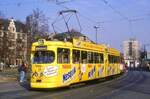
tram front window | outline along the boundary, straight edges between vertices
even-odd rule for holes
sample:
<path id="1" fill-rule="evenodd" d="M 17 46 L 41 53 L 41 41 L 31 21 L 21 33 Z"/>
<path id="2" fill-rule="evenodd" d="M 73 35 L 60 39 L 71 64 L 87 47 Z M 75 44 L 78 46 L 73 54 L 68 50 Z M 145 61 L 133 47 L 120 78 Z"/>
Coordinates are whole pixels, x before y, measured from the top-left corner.
<path id="1" fill-rule="evenodd" d="M 36 51 L 33 55 L 33 64 L 39 64 L 52 63 L 54 61 L 55 57 L 55 55 L 53 51 Z"/>

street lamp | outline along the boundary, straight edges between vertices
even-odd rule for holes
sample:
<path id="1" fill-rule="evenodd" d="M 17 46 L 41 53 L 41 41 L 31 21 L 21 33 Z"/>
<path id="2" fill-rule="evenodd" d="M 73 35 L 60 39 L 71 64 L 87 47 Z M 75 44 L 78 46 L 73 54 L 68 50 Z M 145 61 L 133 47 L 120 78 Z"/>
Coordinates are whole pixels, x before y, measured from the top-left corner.
<path id="1" fill-rule="evenodd" d="M 96 39 L 95 43 L 96 42 L 97 44 L 97 32 L 98 28 L 101 28 L 97 26 L 94 26 L 96 33 L 95 37 Z"/>

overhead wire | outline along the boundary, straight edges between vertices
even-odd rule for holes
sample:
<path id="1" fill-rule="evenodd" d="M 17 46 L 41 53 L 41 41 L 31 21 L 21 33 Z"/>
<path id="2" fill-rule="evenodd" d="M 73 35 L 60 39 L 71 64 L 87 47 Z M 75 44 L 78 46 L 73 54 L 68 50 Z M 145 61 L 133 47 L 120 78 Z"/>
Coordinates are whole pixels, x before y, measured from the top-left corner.
<path id="1" fill-rule="evenodd" d="M 0 2 L 0 6 L 18 6 L 19 7 L 23 5 L 26 5 L 38 3 L 40 2 L 40 0 L 33 1 L 29 0 L 31 1 L 27 1 L 23 2 L 25 1 L 21 2 L 21 1 L 9 3 L 7 2 Z M 41 2 L 42 2 L 43 1 L 41 1 Z"/>
<path id="2" fill-rule="evenodd" d="M 115 9 L 107 0 L 100 0 L 115 12 L 113 13 L 116 13 L 117 14 L 125 20 L 127 20 L 129 23 L 129 29 L 132 34 L 133 32 L 133 27 L 132 22 L 134 22 L 145 19 L 146 18 L 131 18 L 127 17 L 119 11 L 117 9 L 116 11 L 116 7 Z"/>
<path id="3" fill-rule="evenodd" d="M 113 12 L 117 14 L 122 18 L 124 19 L 114 20 L 110 20 L 100 21 L 96 21 L 93 19 L 80 13 L 79 11 L 78 14 L 79 15 L 84 18 L 88 21 L 92 23 L 110 23 L 118 21 L 126 20 L 131 24 L 133 23 L 131 22 L 135 22 L 147 19 L 143 17 L 139 18 L 135 18 L 137 17 L 131 18 L 127 17 L 122 13 L 114 7 L 107 1 L 109 0 L 101 0 L 103 3 L 113 10 Z M 71 9 L 63 4 L 70 2 L 75 1 L 76 0 L 66 0 L 62 1 L 58 0 L 46 0 L 49 1 L 55 1 L 55 4 L 62 7 L 66 9 Z M 34 1 L 29 1 L 27 2 L 23 3 L 21 2 L 20 2 L 16 3 L 18 2 L 14 3 L 0 3 L 0 6 L 5 6 L 14 5 L 19 6 L 27 4 L 32 4 L 37 2 Z M 150 14 L 148 15 L 144 15 L 146 16 L 150 16 Z M 39 1 L 41 0 L 37 0 Z M 37 3 L 39 3 L 38 1 Z"/>
<path id="4" fill-rule="evenodd" d="M 132 34 L 133 30 L 132 28 L 133 28 L 132 24 L 134 24 L 131 22 L 136 22 L 141 20 L 145 20 L 147 18 L 143 17 L 137 18 L 138 17 L 130 18 L 128 17 L 123 14 L 109 3 L 109 2 L 105 0 L 100 0 L 104 2 L 102 3 L 105 3 L 108 7 L 112 9 L 114 13 L 118 14 L 122 19 L 116 20 L 108 20 L 96 22 L 96 21 L 89 17 L 81 14 L 80 12 L 79 15 L 88 21 L 92 23 L 99 23 L 97 24 L 106 23 L 110 23 L 118 21 L 124 21 L 125 20 L 129 22 L 129 29 Z M 66 9 L 70 9 L 69 8 L 63 5 L 60 4 L 58 5 Z"/>
<path id="5" fill-rule="evenodd" d="M 96 23 L 96 21 L 84 15 L 79 12 L 78 13 L 79 15 L 84 18 L 88 21 L 92 23 Z"/>
<path id="6" fill-rule="evenodd" d="M 127 17 L 124 15 L 114 7 L 106 0 L 101 0 L 101 1 L 114 11 L 116 13 L 122 17 L 122 18 L 127 20 L 130 21 L 134 21 L 143 20 L 146 18 L 140 18 L 136 19 L 132 18 L 132 19 Z M 46 1 L 57 2 L 55 4 L 62 7 L 66 9 L 71 9 L 69 7 L 62 5 L 69 2 L 76 1 L 74 0 L 67 0 L 61 1 L 63 0 L 59 1 L 61 0 L 48 0 Z M 7 6 L 11 5 L 15 5 L 19 6 L 27 4 L 39 3 L 34 1 L 33 1 L 29 1 L 25 3 L 20 2 L 16 3 L 0 3 L 1 7 L 2 5 L 6 6 L 7 4 Z M 83 17 L 89 21 L 91 21 L 93 23 L 98 23 L 96 21 L 91 18 L 89 18 L 89 17 L 84 15 L 79 12 L 78 13 L 79 15 Z M 107 21 L 98 21 L 101 23 L 108 23 L 112 22 L 109 20 L 105 20 Z M 149 15 L 147 14 L 144 16 L 150 16 L 150 13 Z M 41 0 L 37 0 L 39 1 Z M 118 21 L 120 21 L 119 19 Z"/>
<path id="7" fill-rule="evenodd" d="M 113 7 L 109 2 L 105 0 L 101 0 L 101 1 L 114 11 L 114 12 L 123 18 L 123 19 L 128 20 L 129 20 L 129 18 L 122 14 L 120 11 L 116 10 L 117 9 Z"/>

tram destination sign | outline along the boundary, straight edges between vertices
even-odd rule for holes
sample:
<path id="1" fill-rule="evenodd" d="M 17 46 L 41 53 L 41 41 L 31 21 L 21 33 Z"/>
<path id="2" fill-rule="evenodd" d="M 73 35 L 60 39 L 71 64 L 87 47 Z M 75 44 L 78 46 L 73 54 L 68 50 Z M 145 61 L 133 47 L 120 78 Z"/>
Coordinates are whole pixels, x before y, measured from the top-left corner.
<path id="1" fill-rule="evenodd" d="M 47 46 L 36 46 L 35 50 L 47 50 Z"/>

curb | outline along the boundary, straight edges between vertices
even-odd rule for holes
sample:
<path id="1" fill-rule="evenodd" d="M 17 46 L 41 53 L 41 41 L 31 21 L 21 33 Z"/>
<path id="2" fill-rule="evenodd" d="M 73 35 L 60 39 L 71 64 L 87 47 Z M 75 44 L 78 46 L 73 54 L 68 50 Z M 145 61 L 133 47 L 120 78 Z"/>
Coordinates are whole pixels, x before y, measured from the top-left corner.
<path id="1" fill-rule="evenodd" d="M 0 83 L 8 82 L 12 82 L 17 81 L 17 78 L 15 77 L 6 77 L 0 76 Z"/>

